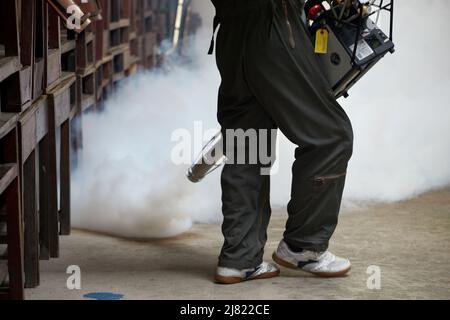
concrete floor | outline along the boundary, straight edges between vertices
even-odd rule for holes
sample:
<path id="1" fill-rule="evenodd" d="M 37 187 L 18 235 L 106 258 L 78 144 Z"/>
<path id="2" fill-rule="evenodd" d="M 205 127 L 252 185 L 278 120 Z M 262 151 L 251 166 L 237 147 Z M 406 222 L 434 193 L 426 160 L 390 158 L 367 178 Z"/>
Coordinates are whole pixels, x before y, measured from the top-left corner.
<path id="1" fill-rule="evenodd" d="M 60 259 L 41 262 L 41 285 L 36 289 L 26 290 L 27 299 L 83 299 L 83 295 L 92 292 L 109 292 L 123 294 L 125 299 L 450 299 L 450 188 L 429 193 L 409 201 L 386 205 L 359 205 L 344 210 L 331 246 L 332 252 L 349 257 L 354 265 L 349 277 L 337 279 L 322 279 L 300 272 L 283 269 L 280 277 L 274 279 L 254 281 L 231 286 L 215 285 L 212 280 L 217 254 L 221 245 L 220 227 L 216 225 L 197 225 L 189 232 L 175 239 L 143 242 L 130 241 L 76 230 L 71 236 L 62 238 Z M 282 235 L 285 215 L 275 212 L 270 227 L 266 255 L 268 260 Z M 80 265 L 82 277 L 82 290 L 67 290 L 65 269 L 70 265 Z M 367 269 L 371 264 L 381 267 L 381 290 L 371 290 L 367 288 Z"/>

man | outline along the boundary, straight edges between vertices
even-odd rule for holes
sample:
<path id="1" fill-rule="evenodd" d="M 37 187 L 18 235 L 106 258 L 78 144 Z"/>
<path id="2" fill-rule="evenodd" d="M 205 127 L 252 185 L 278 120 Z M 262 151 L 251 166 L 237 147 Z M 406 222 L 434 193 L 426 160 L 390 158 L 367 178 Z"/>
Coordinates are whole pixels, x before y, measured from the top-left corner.
<path id="1" fill-rule="evenodd" d="M 303 0 L 211 0 L 216 8 L 215 28 L 220 23 L 216 44 L 216 58 L 222 81 L 219 91 L 218 108 L 218 118 L 224 134 L 227 129 L 269 129 L 279 128 L 290 141 L 297 145 L 292 171 L 293 175 L 291 197 L 288 207 L 288 218 L 283 238 L 273 256 L 274 262 L 285 267 L 304 270 L 320 276 L 343 276 L 350 270 L 350 262 L 327 251 L 329 241 L 336 227 L 348 162 L 352 154 L 353 136 L 350 120 L 336 100 L 320 70 L 306 27 L 302 21 Z M 262 162 L 239 164 L 231 162 L 225 165 L 221 178 L 223 211 L 224 219 L 222 229 L 225 240 L 220 255 L 215 280 L 219 283 L 230 284 L 252 279 L 270 278 L 279 275 L 278 266 L 262 261 L 271 210 L 269 200 L 270 176 L 261 174 Z"/>

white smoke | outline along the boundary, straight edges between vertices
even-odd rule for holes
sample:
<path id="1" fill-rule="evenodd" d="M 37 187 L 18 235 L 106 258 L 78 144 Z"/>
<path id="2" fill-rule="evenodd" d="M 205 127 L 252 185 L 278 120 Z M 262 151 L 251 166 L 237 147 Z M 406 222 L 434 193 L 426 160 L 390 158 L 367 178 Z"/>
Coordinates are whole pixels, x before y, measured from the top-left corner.
<path id="1" fill-rule="evenodd" d="M 211 2 L 210 0 L 192 0 L 191 4 L 191 8 L 193 12 L 195 12 L 199 13 L 202 19 L 204 26 L 203 24 L 203 28 L 210 27 L 209 23 L 212 21 L 214 14 L 214 7 Z"/>
<path id="2" fill-rule="evenodd" d="M 447 17 L 450 13 L 450 2 L 444 0 L 410 1 L 397 1 L 395 33 L 396 53 L 392 56 L 388 56 L 355 87 L 349 100 L 344 103 L 354 124 L 355 134 L 355 155 L 351 163 L 346 194 L 349 197 L 363 200 L 396 201 L 409 198 L 423 192 L 448 185 L 450 180 L 450 61 L 447 57 L 450 49 L 450 44 L 445 33 Z"/>
<path id="3" fill-rule="evenodd" d="M 215 118 L 216 90 L 219 79 L 213 63 L 199 65 L 195 63 L 188 68 L 171 65 L 169 72 L 143 72 L 127 80 L 107 102 L 106 112 L 98 114 L 91 113 L 83 116 L 83 127 L 84 145 L 81 156 L 81 162 L 73 176 L 73 195 L 74 227 L 82 228 L 127 237 L 143 238 L 154 237 L 166 237 L 176 235 L 189 229 L 194 221 L 217 221 L 220 204 L 220 190 L 218 185 L 198 184 L 191 184 L 185 176 L 187 166 L 176 166 L 171 159 L 171 152 L 175 144 L 171 139 L 172 133 L 178 129 L 194 130 L 194 122 L 202 120 L 205 128 L 218 128 Z"/>
<path id="4" fill-rule="evenodd" d="M 194 55 L 196 62 L 189 66 L 173 66 L 168 73 L 144 72 L 128 80 L 108 102 L 104 113 L 87 115 L 83 119 L 84 146 L 81 165 L 75 173 L 73 186 L 74 226 L 122 236 L 143 238 L 173 236 L 189 229 L 192 223 L 218 221 L 220 217 L 220 187 L 218 171 L 199 184 L 190 184 L 185 177 L 186 166 L 173 165 L 170 158 L 173 143 L 171 133 L 178 128 L 193 130 L 194 121 L 203 121 L 205 129 L 219 126 L 215 120 L 217 89 L 220 82 L 213 57 L 204 55 L 210 36 L 209 28 L 197 38 L 203 40 Z M 345 200 L 372 201 L 396 201 L 409 198 L 422 192 L 450 184 L 450 125 L 450 61 L 446 58 L 450 48 L 446 33 L 446 19 L 450 13 L 450 2 L 442 0 L 396 1 L 395 32 L 396 54 L 387 56 L 351 90 L 349 99 L 340 101 L 352 120 L 355 133 L 355 153 L 350 165 L 345 195 Z M 280 172 L 273 176 L 272 200 L 273 206 L 285 206 L 289 198 L 294 146 L 281 137 Z M 204 25 L 209 26 L 208 12 L 203 15 Z"/>

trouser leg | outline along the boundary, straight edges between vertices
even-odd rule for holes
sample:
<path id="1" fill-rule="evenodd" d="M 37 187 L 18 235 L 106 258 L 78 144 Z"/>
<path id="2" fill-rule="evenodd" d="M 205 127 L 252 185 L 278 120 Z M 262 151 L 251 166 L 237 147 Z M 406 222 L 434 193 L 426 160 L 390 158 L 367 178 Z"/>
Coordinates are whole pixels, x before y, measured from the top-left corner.
<path id="1" fill-rule="evenodd" d="M 222 231 L 225 239 L 219 259 L 220 266 L 242 269 L 257 267 L 262 261 L 264 248 L 267 238 L 267 229 L 271 212 L 269 196 L 270 190 L 270 175 L 268 175 L 271 162 L 267 162 L 271 157 L 265 157 L 261 159 L 260 155 L 269 156 L 272 139 L 277 137 L 271 137 L 271 130 L 274 124 L 255 100 L 240 107 L 245 109 L 238 119 L 234 119 L 232 124 L 228 124 L 227 117 L 220 117 L 223 128 L 223 133 L 228 161 L 223 169 L 221 178 L 222 196 L 222 210 L 224 218 L 222 227 Z M 241 133 L 249 134 L 249 139 L 243 140 L 236 129 L 242 129 Z M 265 145 L 265 150 L 260 150 L 261 143 Z M 254 129 L 262 129 L 267 130 L 264 135 L 262 131 Z"/>
<path id="2" fill-rule="evenodd" d="M 320 69 L 305 27 L 301 25 L 299 16 L 294 12 L 293 1 L 288 1 L 288 18 L 292 27 L 295 48 L 292 48 L 284 10 L 282 6 L 282 0 L 272 0 L 273 8 L 273 17 L 259 20 L 259 25 L 255 25 L 248 34 L 245 61 L 245 74 L 251 91 L 287 138 L 298 146 L 295 153 L 291 197 L 288 207 L 289 216 L 284 235 L 285 241 L 292 246 L 315 251 L 325 250 L 337 224 L 347 166 L 352 153 L 353 134 L 350 121 L 341 106 L 336 102 Z"/>
<path id="3" fill-rule="evenodd" d="M 251 130 L 265 129 L 270 130 L 276 128 L 271 118 L 249 91 L 243 71 L 243 49 L 242 45 L 245 38 L 247 24 L 244 18 L 231 21 L 222 23 L 217 36 L 216 58 L 222 81 L 219 91 L 218 108 L 218 120 L 221 125 L 227 148 L 226 153 L 230 161 L 224 166 L 221 178 L 223 223 L 222 228 L 224 243 L 219 258 L 219 266 L 240 269 L 257 267 L 261 263 L 267 236 L 267 229 L 271 211 L 269 198 L 270 186 L 270 176 L 261 174 L 261 168 L 268 166 L 258 158 L 256 162 L 248 161 L 238 164 L 237 153 L 238 149 L 248 155 L 249 140 L 243 146 L 241 141 L 234 141 L 236 148 L 232 148 L 235 158 L 230 153 L 230 146 L 234 145 L 227 137 L 226 129 L 246 131 Z M 259 146 L 260 138 L 264 140 L 259 131 L 255 131 L 257 136 Z M 270 139 L 265 144 L 270 145 Z"/>
<path id="4" fill-rule="evenodd" d="M 225 238 L 219 259 L 219 266 L 241 269 L 252 268 L 257 266 L 261 263 L 267 238 L 267 227 L 269 222 L 271 211 L 269 199 L 270 185 L 270 176 L 261 176 L 258 166 L 254 165 L 226 165 L 223 170 L 221 179 L 222 191 L 223 210 L 224 220 L 222 226 L 222 231 Z"/>

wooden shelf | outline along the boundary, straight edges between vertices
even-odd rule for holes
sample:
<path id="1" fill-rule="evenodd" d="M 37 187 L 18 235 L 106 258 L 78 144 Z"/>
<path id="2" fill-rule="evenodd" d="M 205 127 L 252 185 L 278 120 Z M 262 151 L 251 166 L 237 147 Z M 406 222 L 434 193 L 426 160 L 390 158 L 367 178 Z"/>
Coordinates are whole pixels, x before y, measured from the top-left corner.
<path id="1" fill-rule="evenodd" d="M 101 60 L 99 60 L 95 63 L 95 67 L 97 70 L 100 66 L 110 62 L 113 60 L 113 56 L 111 55 L 106 55 L 108 56 L 104 56 Z"/>
<path id="2" fill-rule="evenodd" d="M 16 113 L 8 113 L 0 112 L 0 139 L 4 137 L 5 136 L 16 127 L 18 119 L 18 114 Z"/>
<path id="3" fill-rule="evenodd" d="M 61 77 L 61 82 L 63 82 L 70 79 L 76 75 L 76 73 L 74 72 L 62 72 Z"/>
<path id="4" fill-rule="evenodd" d="M 115 22 L 111 22 L 109 25 L 109 29 L 110 31 L 115 30 L 120 28 L 129 27 L 130 23 L 130 20 L 128 19 L 120 19 L 120 20 Z"/>
<path id="5" fill-rule="evenodd" d="M 14 57 L 0 57 L 0 82 L 4 81 L 7 78 L 21 69 L 21 65 L 18 57 L 16 56 L 12 56 Z"/>
<path id="6" fill-rule="evenodd" d="M 141 59 L 139 56 L 136 56 L 132 55 L 132 57 L 131 55 L 129 61 L 131 66 L 131 64 L 139 63 Z"/>
<path id="7" fill-rule="evenodd" d="M 95 36 L 93 32 L 91 32 L 87 34 L 86 37 L 86 44 L 87 44 L 93 41 L 95 37 Z"/>
<path id="8" fill-rule="evenodd" d="M 124 53 L 125 51 L 129 49 L 129 47 L 128 43 L 124 43 L 126 44 L 123 44 L 113 47 L 108 50 L 108 53 L 113 56 Z"/>
<path id="9" fill-rule="evenodd" d="M 67 39 L 64 41 L 62 41 L 61 46 L 61 53 L 63 54 L 68 52 L 71 51 L 75 50 L 76 46 L 76 41 L 74 40 L 67 40 Z"/>
<path id="10" fill-rule="evenodd" d="M 15 164 L 0 164 L 0 194 L 4 192 L 6 189 L 17 176 L 18 172 L 17 171 L 17 165 Z"/>
<path id="11" fill-rule="evenodd" d="M 7 250 L 3 251 L 5 252 L 0 253 L 0 261 L 6 262 L 8 256 L 7 254 Z M 0 286 L 5 279 L 1 279 L 0 277 Z M 4 216 L 5 218 L 7 217 L 5 216 Z M 0 273 L 1 275 L 1 270 Z"/>
<path id="12" fill-rule="evenodd" d="M 72 119 L 78 114 L 78 109 L 76 107 L 72 107 L 69 114 L 69 118 Z"/>
<path id="13" fill-rule="evenodd" d="M 81 107 L 82 111 L 84 111 L 93 105 L 94 105 L 96 100 L 94 94 L 83 94 L 82 96 L 82 100 Z"/>
<path id="14" fill-rule="evenodd" d="M 68 80 L 75 79 L 75 77 L 76 73 L 74 72 L 62 71 L 60 76 L 56 81 L 46 88 L 45 92 L 48 94 L 52 93 L 54 91 L 63 84 L 65 84 Z"/>
<path id="15" fill-rule="evenodd" d="M 91 65 L 86 68 L 82 69 L 81 69 L 76 72 L 76 74 L 84 78 L 84 77 L 88 76 L 92 74 L 96 71 L 96 68 L 94 64 Z"/>
<path id="16" fill-rule="evenodd" d="M 4 112 L 0 112 L 0 137 L 3 149 L 2 157 L 5 164 L 0 164 L 0 192 L 4 193 L 4 203 L 9 215 L 0 210 L 0 242 L 5 240 L 2 226 L 8 223 L 8 254 L 5 255 L 4 245 L 0 245 L 0 298 L 22 299 L 24 286 L 31 288 L 39 285 L 39 259 L 57 258 L 59 254 L 59 236 L 70 234 L 70 168 L 76 168 L 79 161 L 79 152 L 83 145 L 82 125 L 83 111 L 90 110 L 96 112 L 105 108 L 104 102 L 113 91 L 116 83 L 139 70 L 141 66 L 150 68 L 154 65 L 145 57 L 153 54 L 159 23 L 167 16 L 174 17 L 177 9 L 171 5 L 165 15 L 158 1 L 130 0 L 91 0 L 83 9 L 84 16 L 82 30 L 68 30 L 64 24 L 67 18 L 66 7 L 72 0 L 25 1 L 3 0 L 0 4 L 3 24 L 7 33 L 0 42 L 0 79 L 2 95 L 0 103 Z M 89 15 L 98 14 L 100 10 L 89 10 L 94 2 L 102 7 L 102 22 Z M 4 270 L 2 263 L 11 265 L 10 270 Z M 167 26 L 169 35 L 174 26 Z M 7 274 L 8 280 L 4 282 L 3 275 Z"/>

